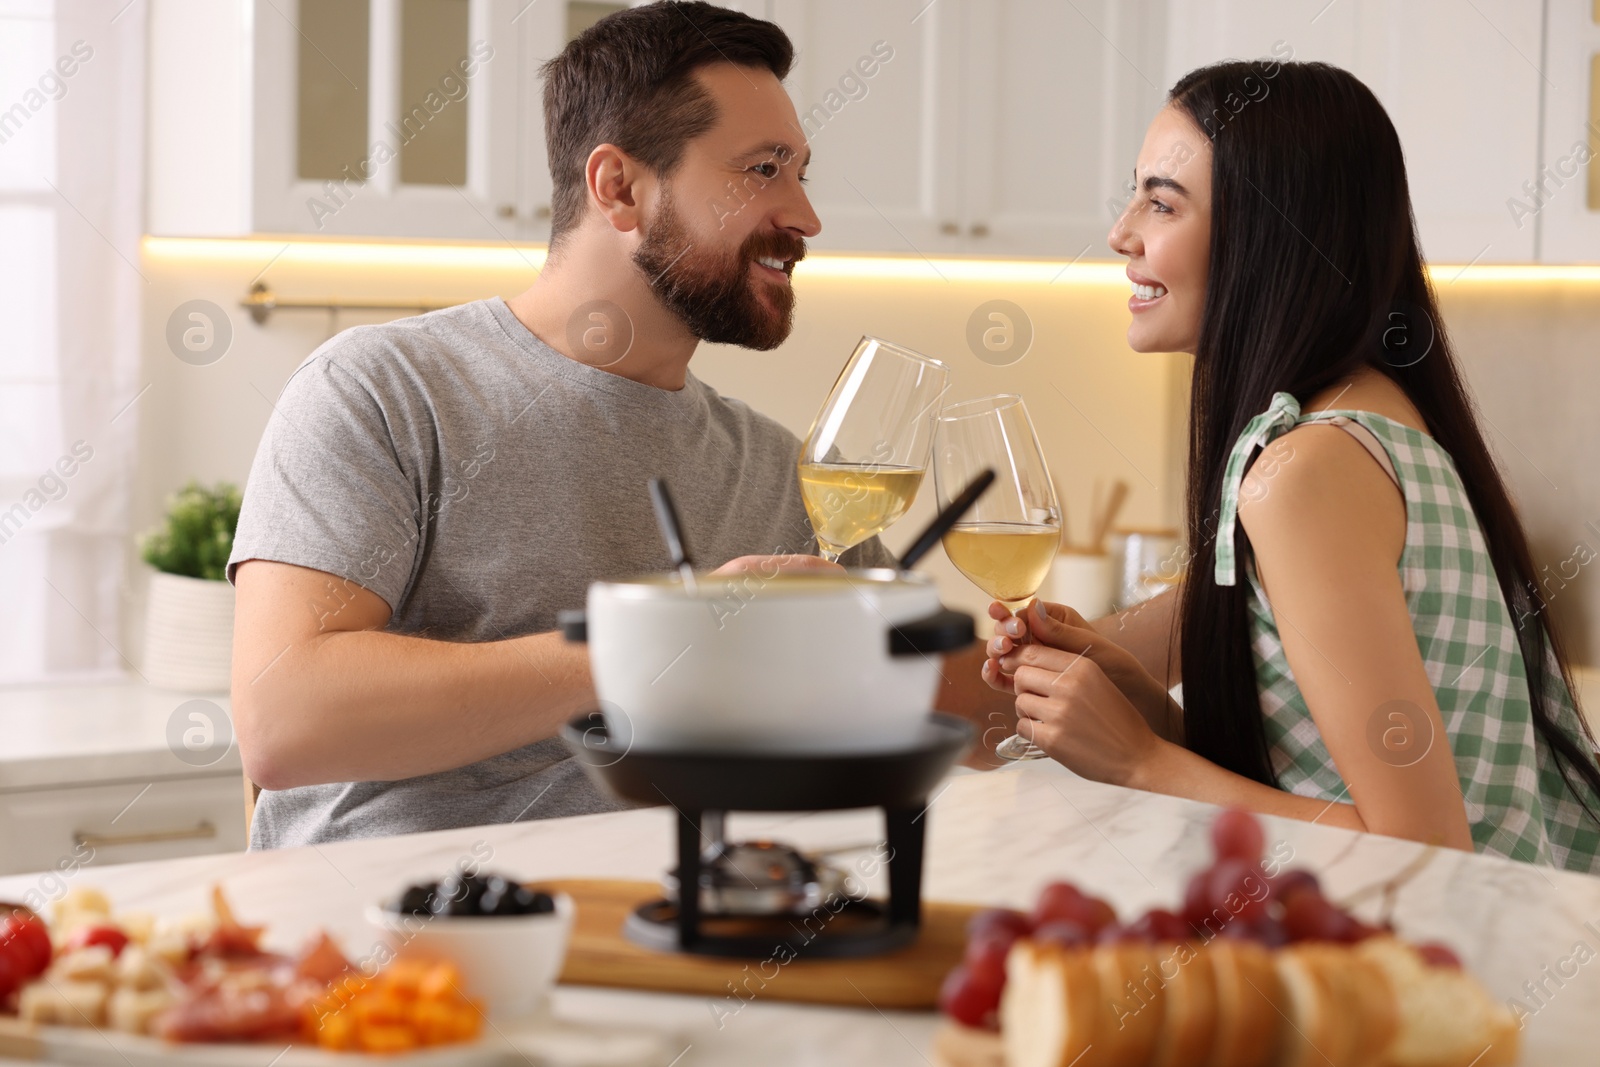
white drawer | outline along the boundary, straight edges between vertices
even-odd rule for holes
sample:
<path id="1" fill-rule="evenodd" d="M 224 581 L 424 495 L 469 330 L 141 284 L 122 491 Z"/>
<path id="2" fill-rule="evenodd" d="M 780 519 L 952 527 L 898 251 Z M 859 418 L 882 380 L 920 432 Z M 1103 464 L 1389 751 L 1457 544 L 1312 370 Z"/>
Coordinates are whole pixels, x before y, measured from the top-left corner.
<path id="1" fill-rule="evenodd" d="M 61 871 L 69 865 L 94 866 L 239 850 L 246 848 L 241 778 L 235 774 L 177 779 L 18 791 L 0 794 L 0 875 L 38 871 Z"/>

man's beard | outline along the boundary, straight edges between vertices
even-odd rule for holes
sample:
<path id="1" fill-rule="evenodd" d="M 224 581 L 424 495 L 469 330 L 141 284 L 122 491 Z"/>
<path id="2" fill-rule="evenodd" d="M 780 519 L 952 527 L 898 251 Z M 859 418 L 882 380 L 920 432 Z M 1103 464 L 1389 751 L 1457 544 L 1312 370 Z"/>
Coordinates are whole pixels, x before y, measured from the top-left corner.
<path id="1" fill-rule="evenodd" d="M 805 255 L 805 241 L 780 230 L 753 234 L 733 253 L 695 247 L 670 197 L 664 191 L 658 216 L 644 232 L 642 243 L 631 257 L 659 300 L 680 319 L 696 337 L 707 342 L 732 344 L 763 351 L 775 348 L 787 338 L 793 326 L 794 290 L 777 282 L 764 286 L 770 293 L 770 304 L 756 292 L 757 284 L 751 277 L 751 267 L 759 256 L 789 260 L 788 270 Z"/>

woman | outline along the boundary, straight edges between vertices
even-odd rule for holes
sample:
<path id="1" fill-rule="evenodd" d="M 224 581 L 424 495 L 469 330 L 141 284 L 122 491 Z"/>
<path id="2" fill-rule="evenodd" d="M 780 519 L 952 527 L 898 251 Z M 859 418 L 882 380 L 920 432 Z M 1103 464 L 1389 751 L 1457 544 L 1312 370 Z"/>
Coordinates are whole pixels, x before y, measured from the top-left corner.
<path id="1" fill-rule="evenodd" d="M 1102 781 L 1584 871 L 1600 873 L 1600 772 L 1520 526 L 1454 364 L 1418 250 L 1399 141 L 1379 101 L 1354 77 L 1329 65 L 1223 63 L 1186 75 L 1150 127 L 1136 167 L 1134 196 L 1108 236 L 1134 285 L 1129 343 L 1136 351 L 1185 351 L 1194 355 L 1186 520 L 1187 576 L 1176 592 L 1091 626 L 1066 607 L 1036 603 L 1013 619 L 999 604 L 984 679 L 1015 694 L 1020 731 L 1073 771 Z M 1182 680 L 1184 707 L 1166 696 Z"/>

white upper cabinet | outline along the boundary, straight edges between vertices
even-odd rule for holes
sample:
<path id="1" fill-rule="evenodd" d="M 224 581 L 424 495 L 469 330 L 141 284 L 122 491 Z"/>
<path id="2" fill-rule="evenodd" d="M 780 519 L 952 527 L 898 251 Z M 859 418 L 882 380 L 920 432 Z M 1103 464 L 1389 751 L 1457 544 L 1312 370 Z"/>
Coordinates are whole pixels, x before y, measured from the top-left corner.
<path id="1" fill-rule="evenodd" d="M 791 36 L 798 60 L 786 83 L 812 154 L 807 192 L 823 226 L 812 247 L 932 255 L 964 250 L 959 144 L 959 82 L 954 76 L 961 52 L 959 29 L 962 0 L 875 0 L 772 0 L 771 17 Z"/>
<path id="2" fill-rule="evenodd" d="M 1586 162 L 1600 147 L 1600 29 L 1593 0 L 816 0 L 724 0 L 726 5 L 781 24 L 798 49 L 788 86 L 813 157 L 808 191 L 824 226 L 814 248 L 931 256 L 957 254 L 1109 258 L 1104 236 L 1121 203 L 1143 133 L 1175 79 L 1194 67 L 1225 58 L 1323 59 L 1352 71 L 1375 91 L 1396 124 L 1406 155 L 1412 198 L 1426 257 L 1439 263 L 1566 262 L 1600 259 L 1600 165 Z M 540 65 L 595 20 L 628 4 L 595 0 L 151 0 L 149 231 L 163 235 L 299 234 L 544 241 L 549 237 L 550 185 L 542 121 Z"/>
<path id="3" fill-rule="evenodd" d="M 158 235 L 238 235 L 254 233 L 538 240 L 548 235 L 549 182 L 533 68 L 563 45 L 569 17 L 581 21 L 588 9 L 613 10 L 621 4 L 529 3 L 524 0 L 298 0 L 253 4 L 195 0 L 153 0 L 151 29 L 149 230 Z"/>
<path id="4" fill-rule="evenodd" d="M 1600 0 L 1549 0 L 1545 60 L 1543 160 L 1537 173 L 1528 175 L 1528 185 L 1516 192 L 1511 210 L 1525 220 L 1532 213 L 1537 225 L 1540 258 L 1547 262 L 1600 262 Z"/>
<path id="5" fill-rule="evenodd" d="M 963 220 L 971 252 L 1034 255 L 1074 260 L 1112 257 L 1105 238 L 1121 207 L 1146 127 L 1163 103 L 1164 4 L 1150 0 L 974 0 L 962 6 L 961 116 L 964 187 Z"/>
<path id="6" fill-rule="evenodd" d="M 196 0 L 152 0 L 148 22 L 149 46 L 147 92 L 147 230 L 158 235 L 229 236 L 247 234 L 255 230 L 249 197 L 254 159 L 250 113 L 253 94 L 248 80 L 255 62 L 253 29 L 245 5 Z"/>
<path id="7" fill-rule="evenodd" d="M 302 0 L 292 3 L 255 5 L 254 229 L 272 232 L 347 235 L 386 233 L 417 237 L 494 236 L 496 206 L 514 201 L 516 189 L 517 58 L 510 0 Z"/>
<path id="8" fill-rule="evenodd" d="M 793 38 L 800 58 L 787 83 L 814 153 L 808 192 L 824 226 L 815 247 L 930 255 L 954 253 L 1037 255 L 1068 258 L 1101 256 L 1115 201 L 1150 118 L 1161 105 L 1161 5 L 1153 0 L 1084 0 L 1076 5 L 1047 0 L 772 0 L 771 15 Z"/>
<path id="9" fill-rule="evenodd" d="M 1514 219 L 1506 204 L 1536 172 L 1540 121 L 1541 3 L 1528 0 L 1273 0 L 1173 0 L 1169 22 L 1166 80 L 1170 84 L 1190 69 L 1222 59 L 1270 56 L 1328 62 L 1351 71 L 1374 91 L 1395 123 L 1406 158 L 1409 186 L 1425 257 L 1440 263 L 1527 262 L 1535 259 L 1535 226 Z M 1554 7 L 1580 0 L 1548 0 Z"/>

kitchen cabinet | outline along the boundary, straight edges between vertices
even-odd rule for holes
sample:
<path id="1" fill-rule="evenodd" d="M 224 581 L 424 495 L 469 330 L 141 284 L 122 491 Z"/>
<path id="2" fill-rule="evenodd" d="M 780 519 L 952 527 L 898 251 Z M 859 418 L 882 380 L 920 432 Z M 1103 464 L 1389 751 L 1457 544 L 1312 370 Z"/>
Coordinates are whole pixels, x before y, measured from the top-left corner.
<path id="1" fill-rule="evenodd" d="M 1143 132 L 1174 80 L 1193 67 L 1225 58 L 1323 59 L 1353 71 L 1382 99 L 1402 138 L 1424 253 L 1434 262 L 1568 262 L 1600 256 L 1600 185 L 1583 158 L 1598 150 L 1595 56 L 1600 50 L 1592 0 L 1412 0 L 918 0 L 728 0 L 726 5 L 781 24 L 799 53 L 787 85 L 814 156 L 809 192 L 825 227 L 815 249 L 932 256 L 956 254 L 1105 258 L 1104 235 L 1122 203 Z M 538 67 L 584 27 L 625 3 L 583 0 L 306 0 L 255 5 L 204 0 L 151 0 L 149 230 L 160 235 L 224 236 L 269 233 L 540 242 L 549 239 L 550 190 Z"/>
<path id="2" fill-rule="evenodd" d="M 35 870 L 55 873 L 66 880 L 77 868 L 239 850 L 246 848 L 240 775 L 236 773 L 188 778 L 112 783 L 0 793 L 0 874 Z"/>
<path id="3" fill-rule="evenodd" d="M 962 251 L 964 241 L 960 212 L 958 95 L 961 87 L 950 75 L 960 61 L 956 28 L 962 3 L 943 0 L 918 13 L 927 0 L 894 0 L 866 5 L 848 0 L 774 0 L 770 16 L 791 36 L 798 58 L 786 83 L 812 154 L 807 193 L 822 222 L 822 234 L 809 243 L 816 249 L 877 251 L 932 255 Z"/>
<path id="4" fill-rule="evenodd" d="M 963 94 L 965 219 L 973 253 L 1040 255 L 1066 259 L 1111 257 L 1105 237 L 1122 208 L 1145 129 L 1164 102 L 1166 85 L 1159 78 L 1165 41 L 1164 2 L 1117 0 L 1063 4 L 1047 0 L 1003 0 L 999 3 L 973 1 L 963 7 L 965 54 Z"/>
<path id="5" fill-rule="evenodd" d="M 919 254 L 1098 256 L 1148 121 L 1159 108 L 1163 3 L 1107 0 L 1066 5 L 1046 0 L 902 0 L 864 5 L 848 0 L 772 0 L 770 17 L 791 34 L 799 57 L 787 84 L 814 154 L 808 192 L 824 226 L 815 248 Z"/>
<path id="6" fill-rule="evenodd" d="M 151 19 L 149 230 L 163 236 L 227 236 L 263 233 L 546 241 L 551 200 L 537 67 L 584 27 L 623 3 L 505 0 L 304 0 L 299 4 L 218 4 L 211 0 L 153 0 Z M 825 225 L 817 248 L 914 254 L 1096 255 L 1145 124 L 1159 105 L 1159 0 L 1062 5 L 1044 0 L 893 0 L 864 6 L 852 0 L 734 0 L 725 5 L 779 22 L 794 38 L 799 58 L 788 85 L 816 156 L 810 192 Z"/>
<path id="7" fill-rule="evenodd" d="M 1374 91 L 1394 122 L 1405 152 L 1411 196 L 1425 256 L 1436 263 L 1531 262 L 1537 254 L 1536 220 L 1516 218 L 1507 205 L 1538 172 L 1543 5 L 1525 0 L 1476 0 L 1468 5 L 1449 0 L 1192 0 L 1171 4 L 1165 81 L 1169 85 L 1190 69 L 1222 59 L 1268 57 L 1327 61 L 1351 71 Z M 1546 0 L 1552 13 L 1561 7 L 1589 9 L 1591 0 Z"/>
<path id="8" fill-rule="evenodd" d="M 241 236 L 260 233 L 540 242 L 548 241 L 552 189 L 543 129 L 541 66 L 579 32 L 628 3 L 593 0 L 306 0 L 251 5 L 210 0 L 152 0 L 151 23 L 148 231 L 160 236 Z M 767 0 L 727 5 L 765 16 Z"/>
<path id="9" fill-rule="evenodd" d="M 163 236 L 230 236 L 257 233 L 531 240 L 548 238 L 549 187 L 535 68 L 564 44 L 569 21 L 580 25 L 621 5 L 573 2 L 528 4 L 525 0 L 313 0 L 264 4 L 218 3 L 213 0 L 153 0 L 151 15 L 148 229 Z"/>
<path id="10" fill-rule="evenodd" d="M 1536 224 L 1540 260 L 1551 262 L 1600 262 L 1600 5 L 1591 0 L 1547 0 L 1544 101 L 1543 154 L 1539 168 L 1528 176 L 1528 185 L 1518 190 L 1507 209 Z"/>
<path id="11" fill-rule="evenodd" d="M 187 750 L 180 738 L 197 695 L 163 690 L 132 680 L 0 690 L 0 734 L 8 739 L 0 754 L 0 874 L 34 870 L 53 872 L 57 880 L 40 879 L 39 892 L 52 900 L 63 891 L 61 884 L 82 868 L 245 849 L 246 845 L 241 760 L 235 743 L 220 752 Z M 218 693 L 210 698 L 219 726 L 226 719 L 228 698 Z"/>

